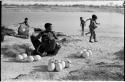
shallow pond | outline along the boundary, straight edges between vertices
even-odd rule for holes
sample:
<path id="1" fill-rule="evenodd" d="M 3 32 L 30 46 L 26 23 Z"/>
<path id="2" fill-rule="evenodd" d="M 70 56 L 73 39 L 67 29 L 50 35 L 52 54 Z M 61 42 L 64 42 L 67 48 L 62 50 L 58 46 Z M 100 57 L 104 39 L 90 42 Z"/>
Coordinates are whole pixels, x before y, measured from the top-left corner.
<path id="1" fill-rule="evenodd" d="M 18 12 L 10 11 L 3 10 L 2 13 L 2 23 L 3 25 L 7 25 L 8 26 L 13 24 L 17 24 L 24 21 L 24 18 L 27 17 L 29 18 L 29 22 L 30 26 L 37 27 L 39 27 L 44 28 L 44 24 L 48 22 L 52 23 L 53 24 L 53 28 L 55 31 L 59 31 L 71 34 L 74 33 L 78 33 L 80 30 L 81 29 L 80 24 L 80 17 L 82 16 L 84 20 L 85 20 L 91 17 L 92 14 L 96 14 L 98 17 L 98 18 L 97 22 L 101 23 L 101 24 L 97 30 L 100 33 L 122 33 L 123 36 L 124 30 L 124 15 L 122 14 L 116 13 L 100 12 L 43 12 L 39 11 L 41 12 L 25 11 L 26 12 L 22 11 Z M 88 27 L 89 23 L 88 21 L 86 24 L 85 30 L 88 31 Z"/>

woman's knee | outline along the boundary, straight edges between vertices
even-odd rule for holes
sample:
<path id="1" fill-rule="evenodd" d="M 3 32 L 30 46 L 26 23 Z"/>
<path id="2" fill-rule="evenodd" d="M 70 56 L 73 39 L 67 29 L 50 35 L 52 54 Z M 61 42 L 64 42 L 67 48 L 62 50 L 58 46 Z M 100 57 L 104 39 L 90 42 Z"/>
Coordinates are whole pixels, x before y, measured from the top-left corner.
<path id="1" fill-rule="evenodd" d="M 31 41 L 34 40 L 36 40 L 36 37 L 32 35 L 30 37 Z"/>

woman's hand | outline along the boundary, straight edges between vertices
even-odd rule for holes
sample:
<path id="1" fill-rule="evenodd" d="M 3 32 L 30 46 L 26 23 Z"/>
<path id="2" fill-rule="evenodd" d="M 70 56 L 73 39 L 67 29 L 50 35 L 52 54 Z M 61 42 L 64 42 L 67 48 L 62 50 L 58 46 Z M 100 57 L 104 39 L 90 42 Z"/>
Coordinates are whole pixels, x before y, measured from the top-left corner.
<path id="1" fill-rule="evenodd" d="M 37 37 L 39 34 L 40 33 L 33 32 L 32 35 L 33 36 Z"/>

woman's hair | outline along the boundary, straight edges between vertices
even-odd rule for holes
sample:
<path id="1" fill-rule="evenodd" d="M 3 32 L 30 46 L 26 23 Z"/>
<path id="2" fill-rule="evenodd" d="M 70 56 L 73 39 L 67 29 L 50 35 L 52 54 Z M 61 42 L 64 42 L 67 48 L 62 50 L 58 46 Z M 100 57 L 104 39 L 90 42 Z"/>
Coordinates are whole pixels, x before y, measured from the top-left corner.
<path id="1" fill-rule="evenodd" d="M 39 32 L 43 30 L 39 28 L 34 28 L 34 32 Z"/>
<path id="2" fill-rule="evenodd" d="M 28 18 L 25 18 L 25 20 L 28 20 Z"/>
<path id="3" fill-rule="evenodd" d="M 97 19 L 97 16 L 93 14 L 92 17 L 92 19 Z"/>
<path id="4" fill-rule="evenodd" d="M 80 21 L 82 18 L 83 17 L 80 17 Z"/>
<path id="5" fill-rule="evenodd" d="M 47 23 L 44 25 L 45 29 L 46 29 L 53 24 L 49 23 Z"/>

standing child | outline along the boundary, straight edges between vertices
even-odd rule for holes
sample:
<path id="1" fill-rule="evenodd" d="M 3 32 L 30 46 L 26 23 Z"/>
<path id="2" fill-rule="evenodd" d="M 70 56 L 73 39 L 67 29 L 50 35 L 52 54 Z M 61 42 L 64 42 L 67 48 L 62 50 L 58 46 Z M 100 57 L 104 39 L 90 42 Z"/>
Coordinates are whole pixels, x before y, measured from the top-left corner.
<path id="1" fill-rule="evenodd" d="M 90 31 L 90 25 L 89 27 L 89 32 L 85 33 L 85 35 L 92 33 Z M 85 21 L 86 23 L 89 19 L 90 20 L 90 24 L 92 19 L 93 18 L 90 18 Z M 95 21 L 96 24 L 101 24 L 99 23 L 98 23 Z"/>
<path id="2" fill-rule="evenodd" d="M 90 33 L 91 35 L 90 34 L 90 38 L 89 42 L 93 42 L 90 40 L 93 38 L 95 43 L 96 41 L 97 43 L 96 37 L 95 28 L 97 28 L 97 25 L 101 23 L 97 23 L 97 21 L 96 23 L 97 17 L 96 15 L 92 15 L 92 18 L 86 20 L 86 21 L 90 20 L 90 23 L 89 28 L 90 32 L 86 33 L 86 35 Z"/>
<path id="3" fill-rule="evenodd" d="M 82 34 L 84 37 L 84 30 L 85 22 L 82 17 L 80 17 L 80 21 L 81 21 L 80 25 L 82 28 Z"/>

